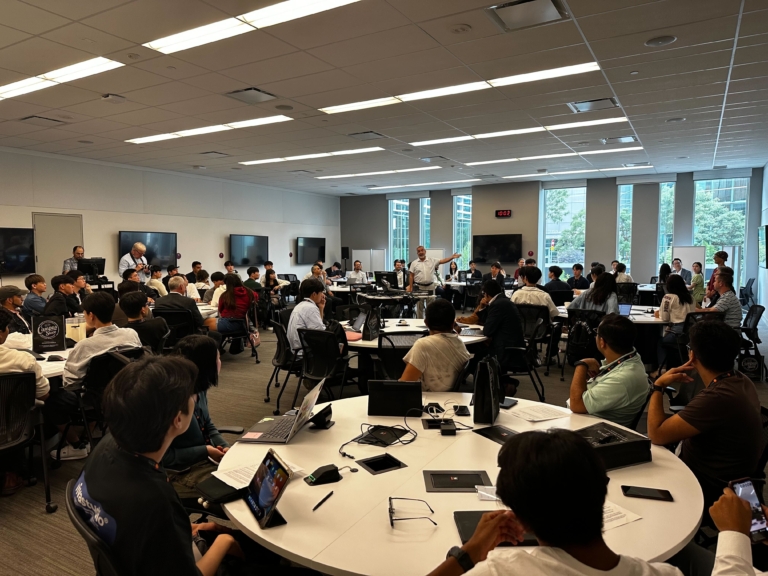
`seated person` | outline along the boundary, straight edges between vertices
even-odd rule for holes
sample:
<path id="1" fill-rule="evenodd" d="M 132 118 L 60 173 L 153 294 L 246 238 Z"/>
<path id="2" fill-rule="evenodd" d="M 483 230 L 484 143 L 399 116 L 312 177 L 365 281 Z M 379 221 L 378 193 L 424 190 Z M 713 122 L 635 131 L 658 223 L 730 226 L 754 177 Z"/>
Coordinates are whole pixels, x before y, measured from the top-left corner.
<path id="1" fill-rule="evenodd" d="M 25 298 L 22 308 L 22 312 L 29 320 L 34 316 L 42 315 L 47 302 L 44 296 L 47 287 L 45 279 L 41 276 L 37 274 L 33 274 L 25 277 L 25 286 L 29 292 Z"/>
<path id="2" fill-rule="evenodd" d="M 482 285 L 483 298 L 488 302 L 485 323 L 483 327 L 483 335 L 487 337 L 488 355 L 493 355 L 497 358 L 503 372 L 519 363 L 521 359 L 518 354 L 510 353 L 506 348 L 513 347 L 525 347 L 525 343 L 521 317 L 515 304 L 507 298 L 501 286 L 494 280 L 487 280 Z M 515 391 L 510 388 L 517 385 L 514 381 L 505 383 L 502 379 L 502 383 L 508 384 L 507 395 L 513 395 Z"/>
<path id="3" fill-rule="evenodd" d="M 139 289 L 147 295 L 150 301 L 150 302 L 154 302 L 154 298 L 159 296 L 158 295 L 155 290 L 151 288 L 144 284 L 141 280 L 140 274 L 132 268 L 128 268 L 130 269 L 125 270 L 122 275 L 123 281 L 128 281 L 135 282 L 139 284 Z"/>
<path id="4" fill-rule="evenodd" d="M 207 303 L 211 303 L 215 294 L 219 288 L 224 286 L 224 281 L 225 275 L 221 272 L 217 271 L 211 275 L 212 287 L 205 291 L 203 298 L 203 302 Z M 226 288 L 226 286 L 219 291 L 219 298 L 221 294 Z"/>
<path id="5" fill-rule="evenodd" d="M 480 271 L 476 269 L 476 264 L 474 260 L 469 262 L 469 269 L 466 273 L 466 278 L 471 279 L 482 280 L 483 275 Z"/>
<path id="6" fill-rule="evenodd" d="M 506 276 L 499 262 L 495 262 L 491 264 L 491 269 L 490 273 L 486 273 L 483 277 L 483 281 L 484 283 L 489 280 L 495 280 L 501 286 L 503 291 L 504 285 L 504 281 Z"/>
<path id="7" fill-rule="evenodd" d="M 579 263 L 575 263 L 572 268 L 573 276 L 568 279 L 567 283 L 571 290 L 572 289 L 584 290 L 590 288 L 590 281 L 583 276 L 583 265 Z"/>
<path id="8" fill-rule="evenodd" d="M 92 531 L 108 546 L 122 576 L 136 576 L 150 574 L 181 574 L 213 576 L 227 553 L 243 554 L 232 534 L 212 523 L 192 526 L 187 513 L 172 487 L 160 462 L 175 438 L 185 433 L 192 421 L 194 409 L 194 383 L 197 377 L 197 368 L 186 359 L 171 357 L 149 357 L 125 367 L 107 386 L 102 400 L 105 417 L 110 424 L 109 433 L 96 447 L 77 480 L 72 495 L 76 509 Z M 201 558 L 193 542 L 193 538 L 201 530 L 220 531 Z"/>
<path id="9" fill-rule="evenodd" d="M 126 293 L 119 301 L 119 306 L 126 316 L 128 321 L 125 327 L 134 330 L 138 335 L 142 345 L 150 347 L 153 351 L 157 351 L 160 345 L 169 333 L 169 328 L 164 318 L 148 318 L 149 311 L 147 297 L 143 292 L 137 291 Z"/>
<path id="10" fill-rule="evenodd" d="M 630 275 L 626 273 L 626 264 L 622 263 L 617 263 L 614 268 L 615 272 L 614 271 L 616 283 L 633 283 L 634 281 Z"/>
<path id="11" fill-rule="evenodd" d="M 524 281 L 524 286 L 513 293 L 511 300 L 516 304 L 522 304 L 540 306 L 546 306 L 549 311 L 550 321 L 559 316 L 559 310 L 548 293 L 538 287 L 538 283 L 542 275 L 541 270 L 534 266 L 526 266 L 521 270 L 519 277 Z"/>
<path id="12" fill-rule="evenodd" d="M 244 286 L 254 291 L 259 290 L 261 287 L 260 281 L 259 283 L 260 275 L 259 268 L 255 266 L 252 266 L 247 269 L 247 273 L 248 277 L 244 282 Z"/>
<path id="13" fill-rule="evenodd" d="M 611 270 L 607 271 L 611 274 L 616 274 L 617 272 L 617 267 L 619 263 L 619 261 L 617 260 L 613 260 L 611 263 Z"/>
<path id="14" fill-rule="evenodd" d="M 184 276 L 185 282 L 186 280 L 185 287 L 185 295 L 190 298 L 196 302 L 201 302 L 201 297 L 200 293 L 195 286 L 195 283 L 190 283 L 188 279 Z"/>
<path id="15" fill-rule="evenodd" d="M 311 278 L 315 275 L 314 270 L 314 266 L 319 266 L 320 270 L 320 276 L 322 276 L 323 282 L 326 283 L 327 279 L 323 266 L 324 262 L 321 260 L 317 260 L 313 265 L 308 273 L 304 276 L 303 280 Z"/>
<path id="16" fill-rule="evenodd" d="M 31 372 L 35 374 L 35 398 L 39 400 L 45 400 L 49 397 L 50 387 L 48 381 L 42 373 L 41 364 L 37 362 L 33 356 L 27 353 L 4 346 L 10 332 L 9 328 L 14 319 L 12 314 L 6 308 L 0 308 L 0 374 Z M 0 473 L 6 475 L 0 484 L 3 495 L 11 495 L 23 487 L 23 481 L 17 472 L 22 467 L 22 450 L 4 452 L 0 462 Z"/>
<path id="17" fill-rule="evenodd" d="M 67 298 L 70 308 L 77 309 L 77 313 L 82 313 L 82 302 L 87 296 L 93 292 L 92 288 L 87 284 L 85 275 L 82 271 L 76 270 L 71 270 L 66 274 L 74 280 L 75 288 L 72 295 Z"/>
<path id="18" fill-rule="evenodd" d="M 54 293 L 50 297 L 43 311 L 43 316 L 63 316 L 67 318 L 73 317 L 78 311 L 70 308 L 67 297 L 72 295 L 75 290 L 75 285 L 73 279 L 66 275 L 59 275 L 52 278 L 51 282 Z"/>
<path id="19" fill-rule="evenodd" d="M 689 467 L 700 483 L 704 494 L 705 509 L 718 499 L 728 481 L 751 476 L 755 471 L 762 449 L 762 421 L 757 390 L 751 380 L 733 368 L 740 349 L 740 335 L 722 321 L 708 320 L 695 323 L 689 333 L 689 361 L 683 366 L 670 369 L 656 380 L 648 409 L 648 436 L 654 444 L 663 446 L 682 441 L 680 457 Z M 687 383 L 693 379 L 685 373 L 696 370 L 706 387 L 696 394 L 681 411 L 669 418 L 663 406 L 663 389 L 678 382 Z"/>
<path id="20" fill-rule="evenodd" d="M 546 292 L 561 291 L 571 291 L 572 289 L 567 282 L 563 282 L 560 278 L 563 272 L 563 270 L 558 266 L 551 266 L 548 270 L 548 277 L 550 281 L 543 287 Z"/>
<path id="21" fill-rule="evenodd" d="M 323 284 L 326 298 L 325 307 L 324 309 L 325 313 L 328 317 L 332 317 L 336 307 L 342 305 L 343 301 L 339 298 L 335 296 L 329 287 L 329 283 L 324 280 L 324 272 L 321 267 L 321 264 L 315 264 L 312 268 L 312 278 L 316 279 Z"/>
<path id="22" fill-rule="evenodd" d="M 628 318 L 613 314 L 604 317 L 597 330 L 596 344 L 600 353 L 606 358 L 600 362 L 592 358 L 586 358 L 576 363 L 570 389 L 570 408 L 573 413 L 590 414 L 629 427 L 639 412 L 644 408 L 650 387 L 641 357 L 634 348 L 636 330 L 633 322 Z"/>
<path id="23" fill-rule="evenodd" d="M 167 275 L 162 278 L 162 280 L 167 292 L 169 280 L 174 276 L 178 275 L 178 266 L 172 264 L 167 267 Z"/>
<path id="24" fill-rule="evenodd" d="M 204 320 L 196 303 L 193 299 L 186 296 L 187 279 L 183 276 L 179 275 L 171 278 L 169 282 L 169 295 L 158 299 L 154 306 L 156 310 L 165 308 L 187 310 L 191 312 L 194 323 L 198 329 L 206 326 L 211 330 L 216 331 L 217 322 L 217 318 L 208 318 Z M 214 338 L 220 341 L 220 337 L 217 333 Z"/>
<path id="25" fill-rule="evenodd" d="M 279 282 L 273 269 L 265 270 L 265 282 L 263 286 L 268 292 L 271 303 L 276 306 L 280 306 L 282 304 L 280 291 L 282 286 Z"/>
<path id="26" fill-rule="evenodd" d="M 202 269 L 196 273 L 196 281 L 193 286 L 197 289 L 200 294 L 204 294 L 205 291 L 211 287 L 209 279 L 209 274 L 206 270 Z"/>
<path id="27" fill-rule="evenodd" d="M 261 275 L 260 282 L 264 286 L 266 275 L 266 271 L 271 269 L 274 270 L 273 261 L 266 261 L 264 264 L 265 271 L 265 275 Z M 281 279 L 277 279 L 281 286 L 285 286 L 290 285 L 290 281 Z"/>
<path id="28" fill-rule="evenodd" d="M 554 429 L 547 431 L 528 431 L 511 436 L 500 450 L 498 457 L 499 472 L 496 484 L 496 494 L 503 504 L 511 509 L 488 512 L 482 517 L 472 538 L 458 551 L 451 550 L 447 558 L 428 576 L 452 576 L 463 574 L 470 576 L 533 576 L 548 575 L 567 576 L 608 574 L 618 576 L 682 576 L 678 568 L 662 563 L 650 563 L 633 557 L 618 555 L 609 548 L 603 537 L 603 510 L 607 493 L 608 478 L 604 465 L 596 452 L 583 437 L 570 430 Z M 536 547 L 496 547 L 499 542 L 519 542 L 525 532 L 532 532 L 540 544 Z M 551 494 L 570 495 L 567 507 Z"/>
<path id="29" fill-rule="evenodd" d="M 230 260 L 226 261 L 225 260 L 224 267 L 225 265 L 226 274 L 234 274 L 238 276 L 239 276 L 239 273 L 235 267 L 234 263 Z"/>
<path id="30" fill-rule="evenodd" d="M 0 286 L 0 308 L 4 309 L 12 315 L 12 319 L 8 326 L 10 333 L 29 336 L 28 340 L 31 342 L 31 334 L 30 325 L 21 313 L 23 302 L 22 296 L 28 293 L 26 290 L 22 290 L 15 286 L 11 285 Z"/>
<path id="31" fill-rule="evenodd" d="M 192 261 L 192 270 L 184 276 L 187 278 L 188 283 L 193 285 L 196 281 L 196 275 L 198 271 L 202 269 L 202 263 L 199 261 Z"/>
<path id="32" fill-rule="evenodd" d="M 742 320 L 742 311 L 741 304 L 733 288 L 733 269 L 729 267 L 721 267 L 718 271 L 714 284 L 715 291 L 720 295 L 713 307 L 707 308 L 697 308 L 696 312 L 725 312 L 724 322 L 732 328 L 740 328 Z"/>
<path id="33" fill-rule="evenodd" d="M 352 283 L 367 284 L 368 280 L 367 274 L 362 269 L 362 264 L 360 260 L 355 260 L 353 266 L 354 266 L 354 270 L 347 273 L 346 279 L 348 283 Z"/>
<path id="34" fill-rule="evenodd" d="M 397 289 L 404 289 L 407 283 L 408 277 L 408 273 L 404 269 L 404 261 L 399 259 L 394 261 L 394 268 L 395 276 L 397 280 Z"/>
<path id="35" fill-rule="evenodd" d="M 337 262 L 334 262 L 331 267 L 325 270 L 327 278 L 331 280 L 337 280 L 343 277 L 343 272 L 341 269 L 341 264 Z"/>
<path id="36" fill-rule="evenodd" d="M 287 337 L 293 352 L 298 355 L 302 355 L 302 348 L 297 329 L 325 330 L 326 326 L 323 322 L 323 316 L 326 303 L 325 286 L 319 278 L 311 278 L 302 282 L 299 289 L 301 300 L 294 308 L 290 316 L 287 332 Z"/>
<path id="37" fill-rule="evenodd" d="M 696 311 L 695 303 L 685 284 L 683 279 L 680 275 L 672 274 L 668 276 L 666 284 L 667 292 L 662 300 L 660 308 L 653 313 L 655 317 L 670 323 L 665 326 L 663 338 L 658 340 L 657 351 L 657 366 L 663 366 L 666 360 L 668 347 L 677 348 L 678 336 L 682 334 L 687 314 Z"/>
<path id="38" fill-rule="evenodd" d="M 455 312 L 452 305 L 447 300 L 438 299 L 427 305 L 424 321 L 429 330 L 429 336 L 418 339 L 404 358 L 406 366 L 399 381 L 421 381 L 422 391 L 435 392 L 446 392 L 451 390 L 457 377 L 463 370 L 471 356 L 455 331 Z"/>
<path id="39" fill-rule="evenodd" d="M 244 328 L 248 329 L 248 313 L 252 304 L 257 299 L 251 290 L 245 287 L 239 276 L 228 273 L 225 277 L 225 290 L 219 299 L 218 306 L 219 316 L 215 330 L 223 334 L 242 332 Z"/>
<path id="40" fill-rule="evenodd" d="M 140 283 L 131 280 L 122 282 L 117 286 L 118 298 L 118 302 L 127 294 L 133 292 L 141 292 Z M 112 322 L 115 325 L 121 328 L 126 327 L 128 323 L 128 318 L 121 308 L 120 306 L 116 306 L 113 313 Z M 147 318 L 152 318 L 152 313 L 150 309 Z"/>
<path id="41" fill-rule="evenodd" d="M 175 438 L 162 459 L 163 466 L 171 470 L 185 470 L 198 463 L 207 462 L 209 457 L 219 463 L 229 447 L 210 418 L 206 391 L 213 386 L 217 386 L 221 364 L 218 347 L 212 339 L 202 335 L 191 335 L 181 339 L 174 348 L 173 355 L 185 358 L 197 366 L 197 375 L 194 388 L 194 417 L 192 423 L 185 433 Z M 197 497 L 194 493 L 188 497 Z M 182 499 L 187 496 L 181 493 Z"/>
<path id="42" fill-rule="evenodd" d="M 593 287 L 583 292 L 572 301 L 569 307 L 590 310 L 595 310 L 605 312 L 606 314 L 619 313 L 618 302 L 618 298 L 616 292 L 616 284 L 614 275 L 600 272 L 595 282 Z"/>
<path id="43" fill-rule="evenodd" d="M 162 275 L 162 268 L 156 264 L 149 267 L 150 273 L 150 279 L 147 281 L 146 286 L 156 291 L 159 297 L 166 296 L 167 294 L 167 286 L 164 281 L 164 279 L 161 279 Z M 174 270 L 178 270 L 175 267 Z"/>

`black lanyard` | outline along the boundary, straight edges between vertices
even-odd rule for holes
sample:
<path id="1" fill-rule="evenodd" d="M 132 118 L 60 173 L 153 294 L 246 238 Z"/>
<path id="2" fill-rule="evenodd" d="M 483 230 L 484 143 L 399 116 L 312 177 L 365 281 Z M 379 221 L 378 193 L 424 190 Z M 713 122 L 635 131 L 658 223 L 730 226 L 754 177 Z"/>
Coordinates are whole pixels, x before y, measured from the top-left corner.
<path id="1" fill-rule="evenodd" d="M 155 470 L 158 471 L 160 470 L 160 463 L 153 460 L 141 454 L 124 449 L 117 444 L 118 449 L 123 452 L 132 456 L 142 461 L 143 461 Z"/>
<path id="2" fill-rule="evenodd" d="M 727 372 L 719 375 L 715 377 L 709 385 L 710 387 L 717 383 L 719 381 L 735 376 L 735 372 L 733 371 L 729 371 Z"/>

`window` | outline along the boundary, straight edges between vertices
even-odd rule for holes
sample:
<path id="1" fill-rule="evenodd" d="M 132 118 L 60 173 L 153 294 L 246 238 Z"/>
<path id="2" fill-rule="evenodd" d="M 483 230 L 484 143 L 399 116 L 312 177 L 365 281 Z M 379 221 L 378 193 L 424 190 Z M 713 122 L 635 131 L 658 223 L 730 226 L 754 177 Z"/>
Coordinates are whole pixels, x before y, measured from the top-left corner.
<path id="1" fill-rule="evenodd" d="M 698 246 L 706 246 L 706 278 L 710 275 L 715 266 L 712 260 L 716 251 L 725 250 L 731 254 L 727 264 L 734 269 L 735 275 L 734 281 L 737 286 L 743 281 L 744 265 L 743 258 L 747 209 L 747 202 L 750 181 L 747 178 L 695 181 L 694 232 L 694 243 Z"/>
<path id="2" fill-rule="evenodd" d="M 420 244 L 426 248 L 430 248 L 430 198 L 422 198 L 420 201 Z"/>
<path id="3" fill-rule="evenodd" d="M 580 188 L 543 190 L 544 198 L 544 263 L 538 263 L 542 271 L 552 265 L 559 265 L 565 272 L 563 278 L 568 277 L 574 263 L 584 263 L 585 252 L 586 218 L 586 188 Z"/>
<path id="4" fill-rule="evenodd" d="M 408 261 L 409 255 L 409 199 L 389 200 L 389 219 L 390 223 L 389 246 L 390 260 L 400 259 Z"/>
<path id="5" fill-rule="evenodd" d="M 460 253 L 461 257 L 456 260 L 459 270 L 467 270 L 469 267 L 469 262 L 472 258 L 472 228 L 471 224 L 472 216 L 472 195 L 458 195 L 453 197 L 454 229 L 454 244 L 453 248 L 455 253 Z"/>
<path id="6" fill-rule="evenodd" d="M 675 182 L 660 183 L 659 229 L 659 233 L 657 251 L 657 268 L 666 263 L 671 265 L 672 255 L 672 248 L 674 236 L 674 215 L 675 193 Z"/>
<path id="7" fill-rule="evenodd" d="M 633 185 L 621 185 L 619 188 L 619 198 L 618 227 L 617 225 L 618 235 L 617 243 L 618 249 L 618 260 L 626 265 L 628 274 L 630 273 L 631 263 L 632 218 Z"/>

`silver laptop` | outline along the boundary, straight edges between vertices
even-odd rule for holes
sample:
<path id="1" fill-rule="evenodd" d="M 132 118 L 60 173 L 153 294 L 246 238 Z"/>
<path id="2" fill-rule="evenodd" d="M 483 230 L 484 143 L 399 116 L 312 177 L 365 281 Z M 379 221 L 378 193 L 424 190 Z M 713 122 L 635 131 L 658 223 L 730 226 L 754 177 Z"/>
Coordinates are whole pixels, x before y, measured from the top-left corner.
<path id="1" fill-rule="evenodd" d="M 325 381 L 324 379 L 306 395 L 296 415 L 287 415 L 273 419 L 267 417 L 249 429 L 239 440 L 240 442 L 255 443 L 266 443 L 287 444 L 309 420 Z"/>

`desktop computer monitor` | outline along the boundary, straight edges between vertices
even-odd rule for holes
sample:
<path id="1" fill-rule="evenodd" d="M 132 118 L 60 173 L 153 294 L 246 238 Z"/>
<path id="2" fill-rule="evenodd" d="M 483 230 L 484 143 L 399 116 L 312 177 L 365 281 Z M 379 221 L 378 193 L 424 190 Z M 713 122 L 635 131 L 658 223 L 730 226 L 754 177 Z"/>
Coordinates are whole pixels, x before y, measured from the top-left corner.
<path id="1" fill-rule="evenodd" d="M 97 258 L 84 258 L 78 261 L 78 270 L 83 272 L 85 274 L 87 282 L 95 282 L 99 277 L 104 275 L 105 265 L 105 258 Z"/>
<path id="2" fill-rule="evenodd" d="M 383 271 L 375 271 L 374 274 L 375 280 L 375 284 L 383 288 L 387 288 L 381 280 L 386 280 L 392 288 L 396 289 L 398 288 L 397 281 L 397 277 L 395 272 Z"/>

